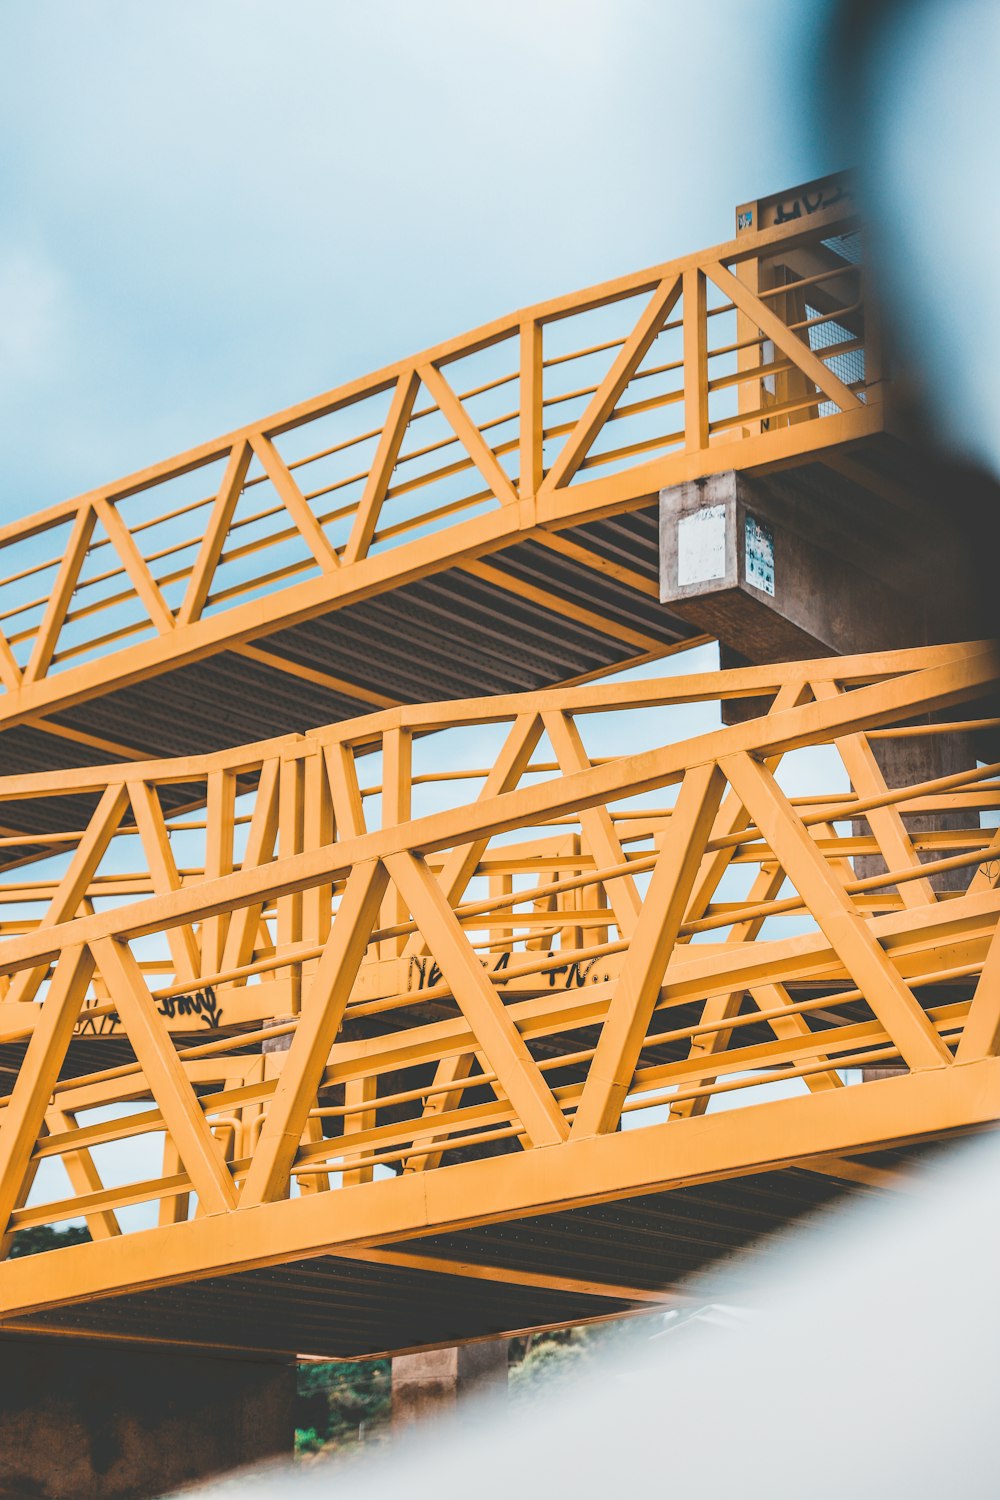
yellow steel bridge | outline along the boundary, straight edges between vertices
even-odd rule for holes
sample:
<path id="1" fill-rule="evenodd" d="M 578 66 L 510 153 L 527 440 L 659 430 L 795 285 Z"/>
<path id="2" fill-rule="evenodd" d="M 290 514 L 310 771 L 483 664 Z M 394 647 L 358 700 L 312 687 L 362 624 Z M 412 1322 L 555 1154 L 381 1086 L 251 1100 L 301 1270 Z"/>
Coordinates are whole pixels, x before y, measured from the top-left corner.
<path id="1" fill-rule="evenodd" d="M 758 474 L 791 467 L 820 511 L 831 483 L 863 512 L 913 510 L 929 482 L 918 461 L 892 433 L 851 201 L 839 190 L 805 199 L 814 211 L 773 224 L 775 206 L 729 244 L 525 310 L 0 531 L 0 755 L 10 771 L 211 750 L 403 703 L 535 689 L 654 657 L 691 640 L 696 628 L 659 604 L 655 503 L 659 489 L 733 468 Z"/>
<path id="2" fill-rule="evenodd" d="M 820 503 L 829 484 L 884 518 L 925 503 L 928 478 L 895 430 L 849 198 L 840 191 L 757 207 L 733 243 L 519 313 L 0 532 L 0 1235 L 0 1327 L 217 1348 L 352 1357 L 632 1311 L 670 1297 L 684 1275 L 843 1192 L 905 1192 L 907 1163 L 937 1140 L 991 1126 L 1000 1115 L 1000 764 L 990 762 L 1000 655 L 988 641 L 700 671 L 673 660 L 663 675 L 604 684 L 600 676 L 700 644 L 697 626 L 658 602 L 657 492 L 725 470 L 784 474 Z M 965 770 L 887 785 L 879 742 L 958 737 L 972 746 Z M 83 1218 L 93 1241 L 28 1258 L 10 1254 L 28 1228 Z M 125 1146 L 144 1167 L 125 1182 L 107 1166 Z"/>

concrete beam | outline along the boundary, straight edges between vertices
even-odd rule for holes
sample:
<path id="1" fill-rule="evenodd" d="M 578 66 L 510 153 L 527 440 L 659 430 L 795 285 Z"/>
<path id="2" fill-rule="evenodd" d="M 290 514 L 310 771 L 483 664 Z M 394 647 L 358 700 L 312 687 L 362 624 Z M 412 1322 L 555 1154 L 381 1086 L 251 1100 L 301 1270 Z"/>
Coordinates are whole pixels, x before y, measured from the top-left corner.
<path id="1" fill-rule="evenodd" d="M 811 505 L 804 491 L 798 504 L 793 480 L 784 474 L 772 482 L 731 471 L 660 491 L 660 599 L 677 614 L 710 633 L 748 662 L 762 663 L 917 645 L 929 640 L 924 591 L 914 587 L 903 590 L 890 581 L 876 528 L 861 525 L 846 508 L 838 517 L 833 507 Z M 903 548 L 888 570 L 902 582 L 911 578 Z"/>

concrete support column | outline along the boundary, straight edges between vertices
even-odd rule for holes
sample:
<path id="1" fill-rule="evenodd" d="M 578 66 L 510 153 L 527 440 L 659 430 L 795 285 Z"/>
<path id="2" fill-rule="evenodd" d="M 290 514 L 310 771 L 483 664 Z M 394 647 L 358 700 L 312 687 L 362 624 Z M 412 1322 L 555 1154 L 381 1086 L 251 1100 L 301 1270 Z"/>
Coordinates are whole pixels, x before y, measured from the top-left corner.
<path id="1" fill-rule="evenodd" d="M 40 1339 L 24 1336 L 0 1340 L 0 1496 L 31 1496 L 38 1500 L 141 1500 L 263 1460 L 293 1454 L 296 1375 L 293 1363 L 149 1350 L 73 1338 Z"/>
<path id="2" fill-rule="evenodd" d="M 396 1432 L 427 1419 L 456 1414 L 468 1399 L 500 1401 L 506 1397 L 508 1374 L 508 1339 L 496 1339 L 449 1348 L 396 1356 L 392 1362 L 392 1425 Z"/>
<path id="3" fill-rule="evenodd" d="M 873 499 L 814 464 L 751 477 L 731 470 L 660 491 L 660 598 L 672 611 L 718 637 L 722 667 L 864 653 L 974 637 L 981 633 L 975 605 L 962 581 L 971 575 L 967 541 L 952 527 L 921 514 L 885 516 Z M 976 765 L 976 747 L 967 734 L 873 738 L 873 753 L 888 787 L 912 785 L 968 770 Z M 964 827 L 963 813 L 911 814 L 903 807 L 900 814 L 911 837 Z M 723 720 L 733 724 L 766 711 L 767 699 L 750 698 L 723 703 Z M 972 867 L 931 877 L 935 890 L 964 891 L 972 876 Z M 882 858 L 866 854 L 853 860 L 859 878 L 884 873 Z M 866 835 L 870 826 L 859 818 L 854 831 Z M 931 849 L 920 856 L 925 863 L 939 852 Z"/>
<path id="4" fill-rule="evenodd" d="M 969 770 L 976 765 L 976 751 L 970 736 L 956 733 L 872 739 L 871 743 L 874 755 L 888 787 L 910 786 L 922 781 L 939 779 Z M 945 834 L 968 827 L 968 815 L 962 812 L 921 814 L 906 812 L 905 804 L 901 809 L 903 821 L 911 838 L 918 839 L 920 834 L 934 832 Z M 929 876 L 931 885 L 938 892 L 961 892 L 967 889 L 975 873 L 975 865 Z M 859 879 L 884 873 L 885 864 L 880 856 L 862 856 L 854 857 L 853 864 Z M 931 849 L 920 854 L 923 863 L 955 852 L 943 847 L 939 850 Z M 859 818 L 853 824 L 856 834 L 868 833 L 868 824 Z"/>

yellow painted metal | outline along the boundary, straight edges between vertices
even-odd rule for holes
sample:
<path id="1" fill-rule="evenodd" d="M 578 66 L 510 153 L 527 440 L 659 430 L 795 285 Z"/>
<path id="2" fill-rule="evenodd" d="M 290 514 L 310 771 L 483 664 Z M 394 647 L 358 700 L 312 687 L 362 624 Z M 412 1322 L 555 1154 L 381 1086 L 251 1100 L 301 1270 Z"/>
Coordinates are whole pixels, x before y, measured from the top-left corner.
<path id="1" fill-rule="evenodd" d="M 888 428 L 882 383 L 876 371 L 848 386 L 832 372 L 837 356 L 867 347 L 851 330 L 861 326 L 860 269 L 841 260 L 825 269 L 823 242 L 858 229 L 848 199 L 809 217 L 742 233 L 732 242 L 518 312 L 27 519 L 0 528 L 0 728 L 28 723 L 108 749 L 119 743 L 51 721 L 57 710 L 220 652 L 236 652 L 287 675 L 371 702 L 380 686 L 299 664 L 259 641 L 275 632 L 448 568 L 467 567 L 511 595 L 534 598 L 532 583 L 490 566 L 484 557 L 523 539 L 570 551 L 575 563 L 646 595 L 656 584 L 560 532 L 584 522 L 649 505 L 659 488 L 728 468 L 756 468 L 812 455 L 852 463 L 843 446 Z M 817 354 L 788 292 L 769 285 L 767 270 L 778 257 L 821 268 L 797 282 L 844 303 L 848 328 Z M 583 616 L 554 595 L 543 601 L 644 655 L 664 644 L 596 607 Z M 597 309 L 620 320 L 620 335 L 595 346 L 586 321 Z M 782 402 L 759 394 L 777 381 L 792 394 Z M 570 350 L 546 356 L 546 338 L 557 334 Z M 492 362 L 490 379 L 475 373 L 484 358 Z"/>
<path id="2" fill-rule="evenodd" d="M 450 568 L 497 597 L 600 634 L 636 664 L 668 653 L 644 618 L 558 596 L 493 556 L 521 540 L 648 603 L 656 580 L 599 551 L 581 524 L 648 507 L 659 488 L 720 472 L 814 460 L 857 480 L 857 442 L 892 429 L 857 266 L 830 262 L 823 243 L 858 228 L 846 197 L 784 223 L 756 205 L 734 242 L 522 311 L 0 531 L 0 730 L 30 724 L 117 763 L 0 778 L 0 848 L 10 859 L 0 897 L 0 1175 L 0 1324 L 70 1303 L 321 1256 L 646 1305 L 649 1288 L 414 1251 L 412 1239 L 789 1166 L 893 1191 L 900 1175 L 863 1160 L 866 1153 L 993 1125 L 1000 1116 L 1000 764 L 890 788 L 874 751 L 880 736 L 993 732 L 984 706 L 1000 675 L 997 648 L 982 642 L 611 683 L 582 680 L 527 693 L 401 705 L 378 682 L 355 683 L 345 662 L 294 663 L 267 636 Z M 373 705 L 364 717 L 231 749 L 150 761 L 121 741 L 51 720 L 53 712 L 216 654 Z M 84 1217 L 95 1241 L 49 1257 L 9 1258 L 22 1229 Z M 710 701 L 759 699 L 761 716 L 683 738 L 673 715 Z M 828 788 L 792 798 L 781 787 L 789 755 L 823 748 Z M 102 1180 L 102 1147 L 134 1140 L 147 1166 L 125 1186 Z M 805 290 L 839 312 L 839 343 L 811 348 Z M 888 1063 L 900 1076 L 845 1089 L 842 1073 Z M 157 1228 L 128 1232 L 122 1209 L 154 1204 Z M 619 334 L 594 344 L 587 319 L 619 316 Z M 865 375 L 848 383 L 836 356 L 864 351 Z M 916 832 L 916 814 L 951 814 L 947 827 Z M 876 854 L 886 873 L 861 878 L 854 861 Z M 69 1186 L 42 1190 L 57 1160 Z M 943 873 L 964 872 L 964 889 L 939 888 Z"/>
<path id="3" fill-rule="evenodd" d="M 1000 765 L 985 765 L 911 786 L 887 787 L 874 766 L 869 737 L 920 718 L 928 735 L 969 727 L 1000 676 L 997 648 L 973 643 L 391 709 L 300 735 L 197 757 L 0 779 L 0 804 L 76 809 L 83 793 L 98 807 L 89 824 L 57 835 L 68 874 L 25 865 L 3 889 L 0 1048 L 29 1044 L 0 1110 L 4 1245 L 25 1226 L 86 1216 L 96 1242 L 60 1253 L 58 1276 L 40 1258 L 0 1263 L 0 1318 L 83 1298 L 323 1253 L 362 1254 L 428 1233 L 792 1163 L 855 1181 L 865 1166 L 842 1157 L 988 1124 L 1000 1116 L 997 974 L 1000 847 L 981 817 L 1000 806 Z M 713 698 L 756 696 L 774 707 L 754 720 L 664 742 L 662 713 Z M 94 1152 L 118 1139 L 161 1141 L 142 1180 L 116 1188 L 102 1183 Z M 779 787 L 785 757 L 822 745 L 842 788 L 790 799 Z M 27 1205 L 41 1163 L 65 1160 L 71 1195 Z M 963 813 L 947 834 L 907 832 L 905 817 L 913 811 Z M 901 1076 L 844 1090 L 838 1071 L 889 1061 Z M 121 1208 L 159 1201 L 158 1229 L 119 1233 Z M 596 755 L 593 732 L 612 715 L 626 755 Z M 968 890 L 944 895 L 931 881 L 940 869 L 968 871 Z M 850 861 L 873 852 L 886 859 L 885 875 L 858 878 Z M 703 1120 L 715 1097 L 736 1093 L 746 1108 Z M 451 779 L 451 805 L 422 812 L 420 799 Z M 499 753 L 492 767 L 468 748 L 490 730 Z M 728 873 L 749 866 L 749 895 L 726 891 Z M 798 1081 L 802 1096 L 772 1103 L 768 1086 Z M 88 1061 L 59 1076 L 67 1048 L 86 1046 Z M 114 857 L 119 840 L 129 842 L 131 870 Z M 94 1122 L 90 1109 L 131 1109 Z"/>

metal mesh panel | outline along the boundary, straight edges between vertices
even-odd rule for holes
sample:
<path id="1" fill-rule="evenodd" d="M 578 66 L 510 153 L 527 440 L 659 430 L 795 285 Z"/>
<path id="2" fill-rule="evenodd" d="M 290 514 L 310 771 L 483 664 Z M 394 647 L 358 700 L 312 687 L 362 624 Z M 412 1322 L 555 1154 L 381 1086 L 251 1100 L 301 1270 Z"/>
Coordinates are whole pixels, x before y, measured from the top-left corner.
<path id="1" fill-rule="evenodd" d="M 807 328 L 810 350 L 822 357 L 825 350 L 852 341 L 854 336 L 849 329 L 833 319 Z M 865 382 L 865 352 L 863 347 L 833 355 L 825 361 L 832 372 L 847 385 Z M 820 404 L 819 413 L 823 416 L 834 414 L 838 409 L 834 403 L 825 401 Z M 806 304 L 806 317 L 811 320 L 821 316 L 818 310 Z M 865 400 L 864 391 L 858 391 L 860 399 Z"/>
<path id="2" fill-rule="evenodd" d="M 861 264 L 862 253 L 861 236 L 857 231 L 846 235 L 832 237 L 822 241 L 823 246 L 853 265 Z"/>

